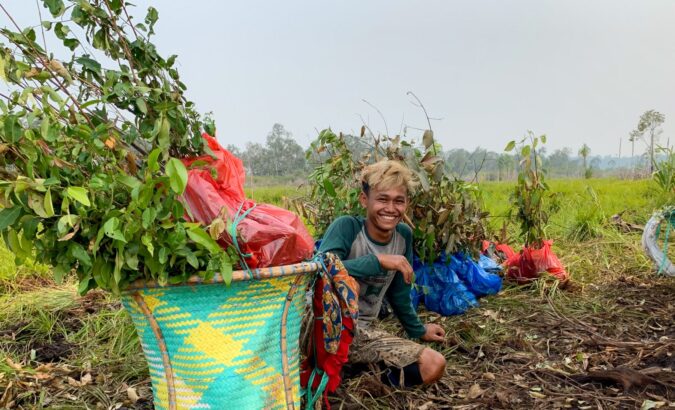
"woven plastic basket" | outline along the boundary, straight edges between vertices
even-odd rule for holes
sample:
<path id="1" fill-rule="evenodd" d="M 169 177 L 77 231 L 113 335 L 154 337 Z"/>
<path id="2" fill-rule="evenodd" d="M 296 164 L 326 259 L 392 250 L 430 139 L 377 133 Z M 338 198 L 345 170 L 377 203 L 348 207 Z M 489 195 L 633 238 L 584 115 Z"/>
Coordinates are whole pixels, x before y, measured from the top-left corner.
<path id="1" fill-rule="evenodd" d="M 320 270 L 317 263 L 302 263 L 295 265 L 254 270 L 252 275 L 245 271 L 234 271 L 231 286 L 226 286 L 219 275 L 206 284 L 196 276 L 180 286 L 161 287 L 151 282 L 135 282 L 122 296 L 123 305 L 130 313 L 139 336 L 148 364 L 152 382 L 155 409 L 291 409 L 300 407 L 299 362 L 299 335 L 304 302 L 304 288 L 310 275 Z"/>

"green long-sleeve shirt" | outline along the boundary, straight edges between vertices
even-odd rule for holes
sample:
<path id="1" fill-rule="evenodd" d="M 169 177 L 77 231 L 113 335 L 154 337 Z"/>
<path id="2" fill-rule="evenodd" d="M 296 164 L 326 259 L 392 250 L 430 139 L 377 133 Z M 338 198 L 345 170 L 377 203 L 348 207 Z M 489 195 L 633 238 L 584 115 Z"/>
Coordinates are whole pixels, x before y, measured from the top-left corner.
<path id="1" fill-rule="evenodd" d="M 378 242 L 369 237 L 365 225 L 365 219 L 361 217 L 343 216 L 338 218 L 330 225 L 323 238 L 320 248 L 321 252 L 332 252 L 341 258 L 350 275 L 356 278 L 360 285 L 359 300 L 359 326 L 367 326 L 377 317 L 384 297 L 387 297 L 395 313 L 410 338 L 419 338 L 425 333 L 425 329 L 412 305 L 410 295 L 411 285 L 405 283 L 403 276 L 400 272 L 383 270 L 376 255 L 381 254 L 404 255 L 412 266 L 412 230 L 406 225 L 399 223 L 390 242 L 384 243 Z"/>

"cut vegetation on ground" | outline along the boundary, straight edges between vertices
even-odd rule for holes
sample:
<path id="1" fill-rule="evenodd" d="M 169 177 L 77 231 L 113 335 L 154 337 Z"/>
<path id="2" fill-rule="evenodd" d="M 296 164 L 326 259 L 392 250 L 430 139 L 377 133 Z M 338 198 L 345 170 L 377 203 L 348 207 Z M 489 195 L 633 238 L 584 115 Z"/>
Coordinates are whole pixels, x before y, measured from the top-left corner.
<path id="1" fill-rule="evenodd" d="M 448 358 L 448 374 L 436 385 L 420 389 L 396 390 L 381 384 L 377 377 L 367 373 L 347 378 L 332 401 L 334 408 L 401 409 L 472 408 L 530 408 L 633 409 L 666 408 L 675 404 L 675 279 L 656 275 L 640 247 L 640 233 L 622 233 L 609 223 L 611 216 L 620 213 L 626 223 L 643 224 L 662 203 L 649 181 L 591 180 L 551 180 L 552 192 L 563 192 L 560 212 L 551 219 L 548 235 L 555 240 L 554 249 L 573 278 L 564 288 L 548 279 L 521 288 L 508 284 L 500 294 L 481 300 L 481 306 L 461 316 L 443 318 L 422 310 L 423 318 L 443 325 L 449 334 L 446 344 L 436 345 Z M 117 408 L 152 409 L 152 395 L 146 363 L 130 320 L 118 301 L 104 292 L 94 291 L 83 297 L 77 296 L 74 283 L 55 285 L 46 266 L 15 267 L 11 253 L 0 247 L 0 408 L 102 409 Z M 482 185 L 484 203 L 493 216 L 490 221 L 496 232 L 502 224 L 512 183 L 487 183 Z M 281 203 L 284 197 L 298 194 L 296 188 L 252 188 L 257 201 Z M 400 332 L 400 326 L 389 318 L 381 324 L 393 332 Z"/>

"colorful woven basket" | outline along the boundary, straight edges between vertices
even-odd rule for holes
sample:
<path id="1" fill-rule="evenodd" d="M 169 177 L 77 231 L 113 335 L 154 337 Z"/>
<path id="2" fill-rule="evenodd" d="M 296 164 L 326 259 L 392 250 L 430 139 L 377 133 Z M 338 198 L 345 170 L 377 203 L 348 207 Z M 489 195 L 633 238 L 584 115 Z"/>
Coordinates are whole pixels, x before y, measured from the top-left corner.
<path id="1" fill-rule="evenodd" d="M 305 299 L 306 280 L 321 267 L 316 263 L 303 263 L 295 265 L 254 270 L 251 275 L 245 271 L 234 271 L 232 285 L 226 286 L 219 275 L 207 284 L 196 277 L 179 286 L 159 287 L 156 283 L 136 282 L 122 295 L 123 304 L 130 313 L 139 336 L 149 367 L 152 382 L 155 409 L 291 409 L 300 407 L 299 362 L 299 334 Z"/>

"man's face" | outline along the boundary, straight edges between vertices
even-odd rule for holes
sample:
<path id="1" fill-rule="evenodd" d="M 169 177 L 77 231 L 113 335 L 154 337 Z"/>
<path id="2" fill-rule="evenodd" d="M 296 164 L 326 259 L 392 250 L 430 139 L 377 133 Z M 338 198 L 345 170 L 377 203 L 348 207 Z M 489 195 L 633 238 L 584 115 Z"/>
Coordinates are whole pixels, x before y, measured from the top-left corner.
<path id="1" fill-rule="evenodd" d="M 404 186 L 385 190 L 381 190 L 371 187 L 368 195 L 362 192 L 359 199 L 361 204 L 366 210 L 366 216 L 372 227 L 379 233 L 391 233 L 396 227 L 401 220 L 406 210 L 408 203 L 407 194 L 407 190 Z"/>

